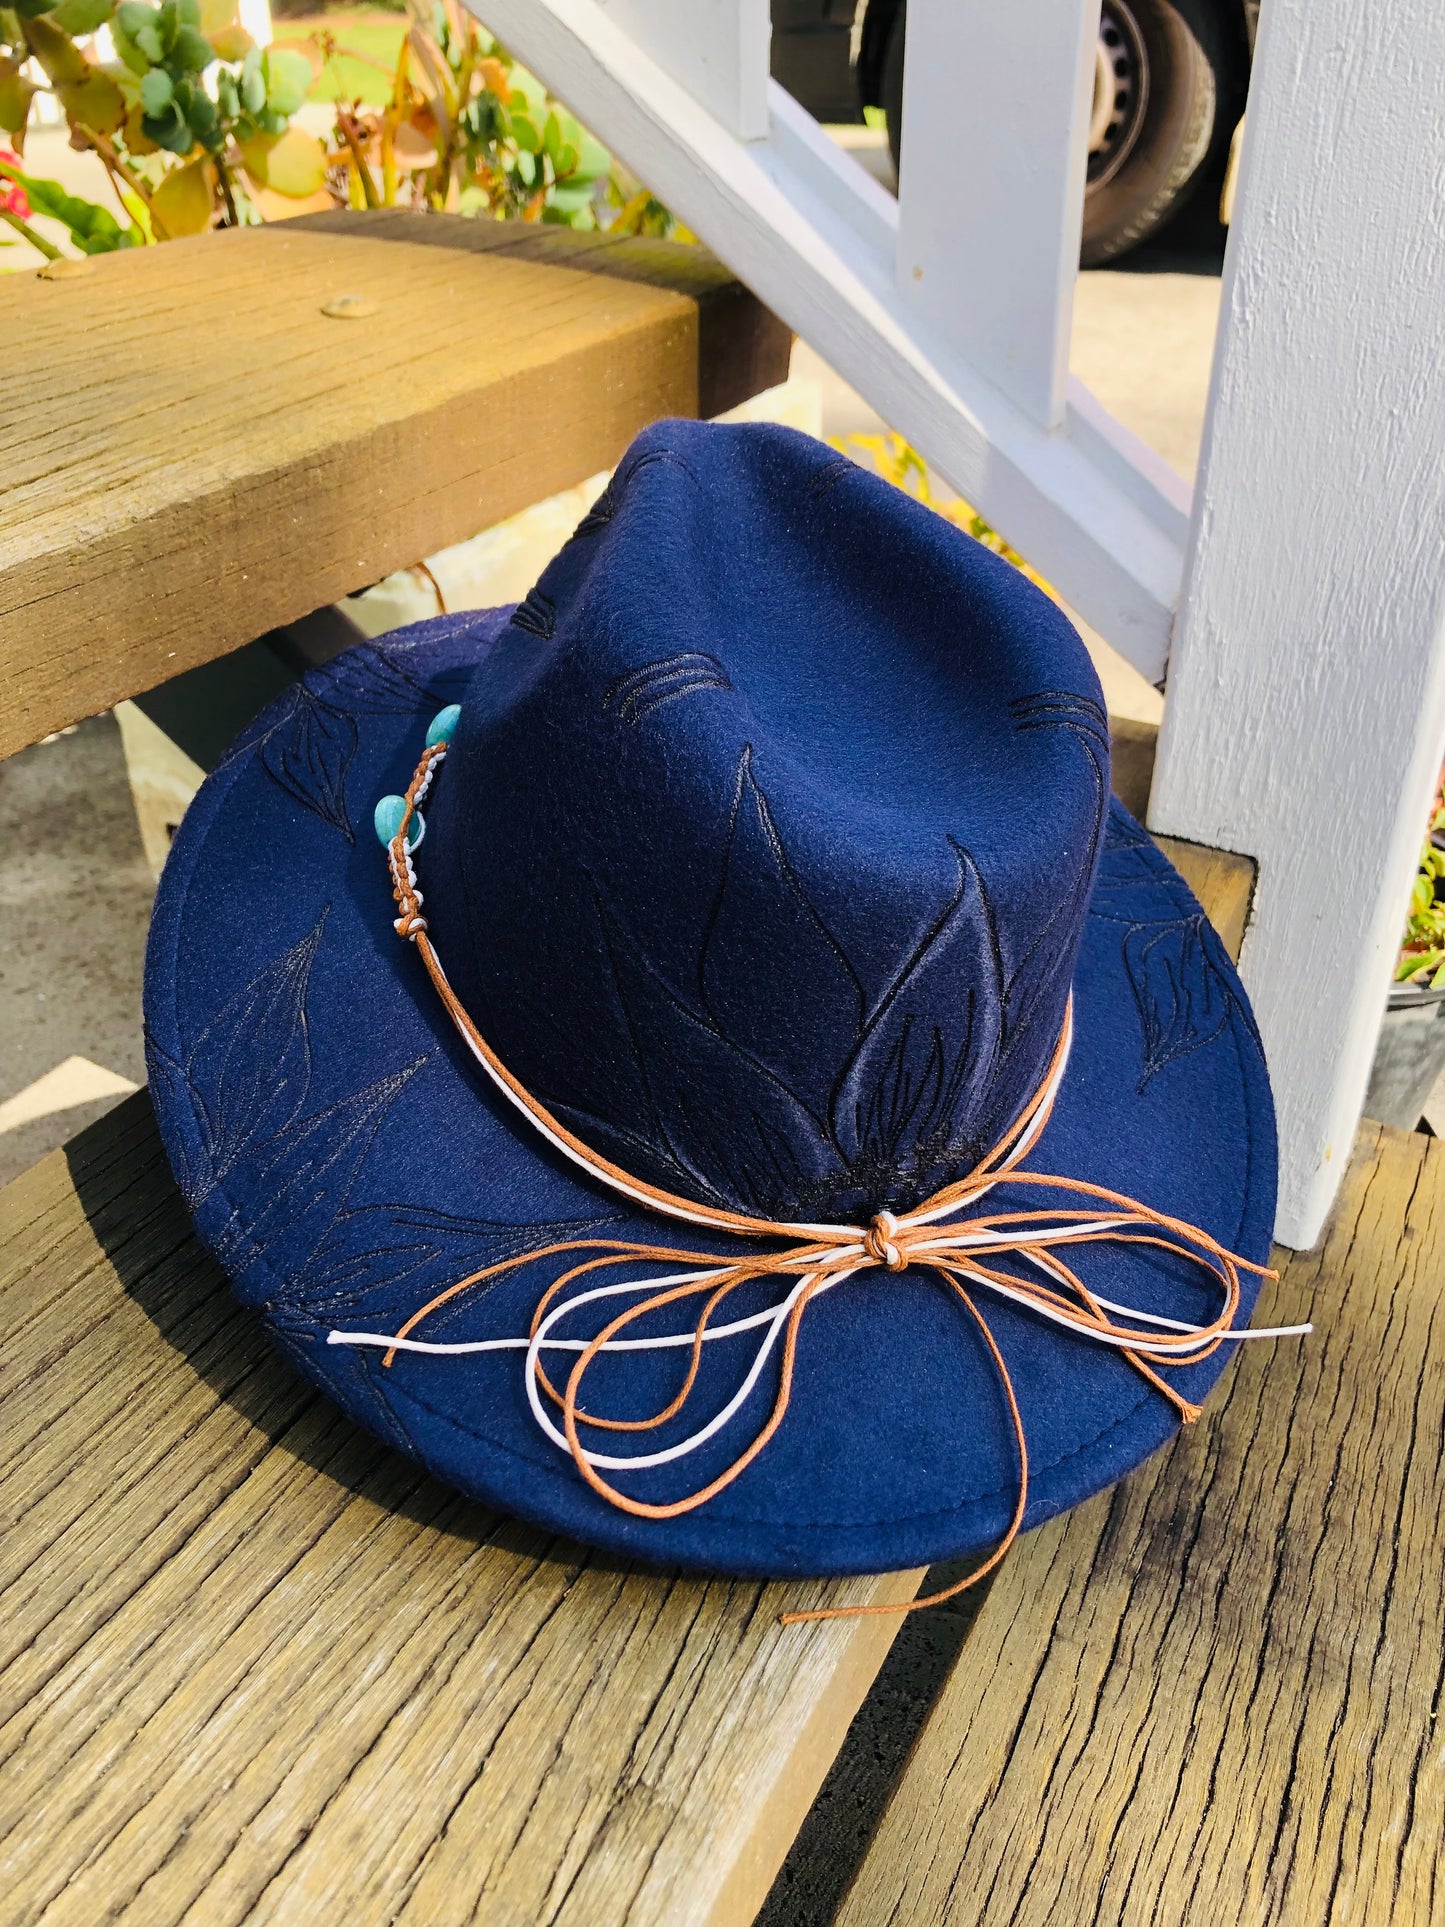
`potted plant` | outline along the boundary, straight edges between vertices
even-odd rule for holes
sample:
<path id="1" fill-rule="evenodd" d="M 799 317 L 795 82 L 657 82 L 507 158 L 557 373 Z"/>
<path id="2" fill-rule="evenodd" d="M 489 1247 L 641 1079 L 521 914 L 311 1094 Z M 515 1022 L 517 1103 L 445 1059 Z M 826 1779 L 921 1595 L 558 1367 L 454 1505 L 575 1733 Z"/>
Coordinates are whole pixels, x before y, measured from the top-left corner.
<path id="1" fill-rule="evenodd" d="M 1415 882 L 1402 945 L 1374 1063 L 1365 1105 L 1366 1115 L 1405 1129 L 1416 1128 L 1435 1082 L 1445 1070 L 1445 884 L 1445 778 L 1441 778 Z"/>

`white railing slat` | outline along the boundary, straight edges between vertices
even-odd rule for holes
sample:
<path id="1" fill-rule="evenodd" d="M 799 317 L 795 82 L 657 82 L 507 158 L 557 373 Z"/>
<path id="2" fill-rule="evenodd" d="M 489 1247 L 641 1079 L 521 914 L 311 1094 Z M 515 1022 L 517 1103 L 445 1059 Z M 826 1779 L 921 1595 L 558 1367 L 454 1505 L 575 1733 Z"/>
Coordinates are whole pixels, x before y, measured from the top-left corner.
<path id="1" fill-rule="evenodd" d="M 1315 1242 L 1350 1153 L 1445 738 L 1445 158 L 1445 10 L 1434 0 L 1364 8 L 1355 0 L 1268 0 L 1262 12 L 1195 515 L 1194 547 L 1178 629 L 1150 815 L 1152 827 L 1255 856 L 1260 876 L 1241 960 L 1269 1057 L 1280 1117 L 1280 1238 L 1302 1248 Z"/>
<path id="2" fill-rule="evenodd" d="M 598 0 L 622 32 L 639 44 L 738 140 L 751 141 L 765 138 L 768 130 L 767 94 L 771 27 L 769 0 Z"/>
<path id="3" fill-rule="evenodd" d="M 830 146 L 801 108 L 777 84 L 769 84 L 769 139 L 743 143 L 703 108 L 649 49 L 621 28 L 617 8 L 591 0 L 476 0 L 488 26 L 639 174 L 776 313 L 805 338 L 1041 569 L 1075 608 L 1153 681 L 1163 674 L 1182 569 L 1186 524 L 1175 483 L 1165 487 L 1136 464 L 1131 441 L 1081 395 L 1051 431 L 981 372 L 946 331 L 912 307 L 896 287 L 894 219 L 852 159 Z"/>
<path id="4" fill-rule="evenodd" d="M 1034 419 L 1051 428 L 1063 419 L 1074 284 L 1078 265 L 1100 0 L 909 0 L 900 181 L 899 288 L 911 305 Z"/>

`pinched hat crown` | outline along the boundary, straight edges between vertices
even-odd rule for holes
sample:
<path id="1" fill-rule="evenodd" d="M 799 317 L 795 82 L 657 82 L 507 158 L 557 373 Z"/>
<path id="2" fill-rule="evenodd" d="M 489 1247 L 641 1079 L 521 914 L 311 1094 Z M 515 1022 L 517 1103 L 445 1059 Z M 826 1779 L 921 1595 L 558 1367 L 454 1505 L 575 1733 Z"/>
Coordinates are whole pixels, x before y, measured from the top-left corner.
<path id="1" fill-rule="evenodd" d="M 1084 648 L 1060 610 L 984 547 L 824 446 L 786 430 L 723 430 L 670 421 L 648 431 L 472 677 L 427 832 L 427 916 L 453 986 L 510 1070 L 584 1140 L 638 1176 L 686 1197 L 774 1218 L 845 1218 L 910 1205 L 972 1168 L 1037 1088 L 1059 1037 L 1109 799 L 1108 739 L 1098 683 Z"/>

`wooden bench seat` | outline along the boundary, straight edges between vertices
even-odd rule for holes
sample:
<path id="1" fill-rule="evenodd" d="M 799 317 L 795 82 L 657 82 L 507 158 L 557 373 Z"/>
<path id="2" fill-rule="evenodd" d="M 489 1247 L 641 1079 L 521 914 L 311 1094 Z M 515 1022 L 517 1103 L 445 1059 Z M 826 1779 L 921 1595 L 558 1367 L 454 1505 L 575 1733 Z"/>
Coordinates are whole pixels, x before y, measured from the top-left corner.
<path id="1" fill-rule="evenodd" d="M 1445 1920 L 1442 1539 L 1445 1510 L 1445 1151 L 1435 1139 L 1365 1123 L 1322 1247 L 1312 1253 L 1278 1253 L 1283 1275 L 1260 1299 L 1261 1320 L 1316 1322 L 1309 1340 L 1247 1346 L 1205 1419 L 1116 1488 L 1028 1536 L 1007 1560 L 927 1722 L 840 1914 L 837 1927 L 1046 1927 L 1430 1927 Z"/>

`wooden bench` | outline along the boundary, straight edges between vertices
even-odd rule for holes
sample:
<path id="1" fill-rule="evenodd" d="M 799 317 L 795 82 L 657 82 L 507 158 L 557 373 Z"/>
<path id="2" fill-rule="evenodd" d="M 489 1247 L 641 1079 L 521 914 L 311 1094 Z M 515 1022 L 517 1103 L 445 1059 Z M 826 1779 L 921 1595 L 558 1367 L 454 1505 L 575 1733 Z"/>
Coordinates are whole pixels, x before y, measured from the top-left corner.
<path id="1" fill-rule="evenodd" d="M 790 335 L 702 249 L 542 227 L 380 212 L 323 215 L 95 260 L 76 278 L 0 277 L 7 406 L 0 430 L 0 690 L 0 756 L 321 607 L 611 465 L 637 429 L 665 414 L 710 416 L 786 378 Z"/>

